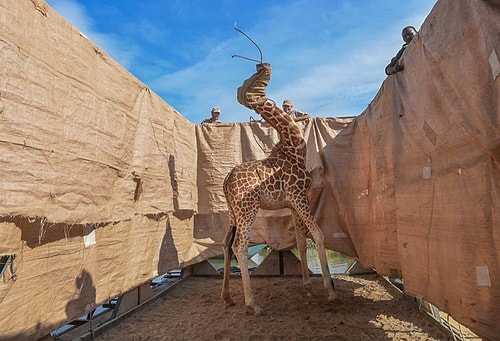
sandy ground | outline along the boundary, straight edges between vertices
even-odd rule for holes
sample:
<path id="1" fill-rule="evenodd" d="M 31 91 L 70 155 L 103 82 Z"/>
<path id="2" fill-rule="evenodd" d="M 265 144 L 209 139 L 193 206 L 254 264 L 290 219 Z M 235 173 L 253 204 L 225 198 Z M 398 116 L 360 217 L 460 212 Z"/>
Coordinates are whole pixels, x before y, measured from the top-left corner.
<path id="1" fill-rule="evenodd" d="M 230 284 L 235 306 L 225 307 L 220 297 L 222 278 L 214 277 L 190 277 L 177 284 L 156 300 L 133 314 L 123 319 L 112 328 L 105 330 L 96 336 L 96 340 L 413 340 L 447 340 L 446 336 L 436 324 L 417 310 L 415 306 L 387 284 L 378 275 L 367 275 L 356 277 L 337 275 L 334 278 L 337 292 L 342 300 L 341 304 L 328 304 L 326 291 L 323 287 L 321 277 L 312 277 L 316 297 L 310 298 L 305 297 L 301 277 L 253 277 L 252 281 L 257 301 L 266 311 L 264 316 L 256 317 L 245 308 L 240 277 L 232 277 Z"/>

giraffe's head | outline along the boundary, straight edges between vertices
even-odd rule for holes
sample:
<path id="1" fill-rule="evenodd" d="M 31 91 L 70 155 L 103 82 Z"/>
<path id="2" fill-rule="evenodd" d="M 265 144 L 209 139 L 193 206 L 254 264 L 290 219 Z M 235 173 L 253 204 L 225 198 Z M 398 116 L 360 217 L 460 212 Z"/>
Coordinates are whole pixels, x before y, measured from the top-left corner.
<path id="1" fill-rule="evenodd" d="M 265 90 L 270 81 L 272 71 L 270 64 L 266 63 L 260 63 L 256 65 L 256 72 L 251 77 L 244 81 L 243 85 L 238 88 L 237 93 L 237 99 L 239 103 L 251 109 L 255 109 L 258 105 L 262 105 L 267 99 Z"/>

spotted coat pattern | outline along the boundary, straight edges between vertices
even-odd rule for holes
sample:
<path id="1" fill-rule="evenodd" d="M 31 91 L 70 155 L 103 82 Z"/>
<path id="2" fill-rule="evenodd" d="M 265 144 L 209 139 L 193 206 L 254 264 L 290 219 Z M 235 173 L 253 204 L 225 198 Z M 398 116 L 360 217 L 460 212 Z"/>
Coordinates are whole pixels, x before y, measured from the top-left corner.
<path id="1" fill-rule="evenodd" d="M 245 298 L 245 304 L 257 315 L 263 314 L 263 309 L 256 304 L 251 287 L 248 269 L 248 257 L 249 235 L 259 209 L 270 210 L 285 208 L 291 209 L 295 227 L 295 232 L 302 265 L 303 283 L 308 295 L 312 296 L 312 291 L 306 254 L 306 233 L 309 232 L 317 245 L 325 288 L 327 288 L 329 301 L 338 301 L 327 263 L 323 233 L 312 217 L 307 196 L 307 190 L 311 183 L 311 177 L 306 168 L 306 143 L 301 131 L 296 122 L 271 100 L 264 96 L 259 104 L 251 107 L 258 113 L 272 126 L 277 130 L 280 139 L 266 159 L 247 162 L 236 166 L 229 172 L 224 181 L 223 188 L 228 207 L 230 218 L 230 224 L 223 243 L 225 261 L 222 297 L 227 305 L 234 305 L 229 293 L 230 261 L 230 247 L 236 256 L 240 267 Z"/>

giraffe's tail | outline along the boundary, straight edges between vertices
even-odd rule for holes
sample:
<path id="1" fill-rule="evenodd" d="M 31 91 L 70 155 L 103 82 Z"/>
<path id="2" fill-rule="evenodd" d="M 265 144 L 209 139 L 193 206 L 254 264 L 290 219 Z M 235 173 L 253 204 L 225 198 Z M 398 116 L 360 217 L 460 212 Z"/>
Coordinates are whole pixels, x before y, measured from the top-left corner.
<path id="1" fill-rule="evenodd" d="M 232 249 L 232 245 L 233 245 L 236 234 L 236 227 L 234 224 L 231 228 L 230 234 L 227 246 L 229 250 L 229 256 L 231 259 L 234 253 Z"/>

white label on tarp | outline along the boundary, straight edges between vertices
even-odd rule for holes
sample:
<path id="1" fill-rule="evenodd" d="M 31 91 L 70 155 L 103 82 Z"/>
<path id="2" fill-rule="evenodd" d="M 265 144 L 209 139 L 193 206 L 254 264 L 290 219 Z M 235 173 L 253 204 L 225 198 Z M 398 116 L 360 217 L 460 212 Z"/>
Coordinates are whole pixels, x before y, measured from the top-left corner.
<path id="1" fill-rule="evenodd" d="M 479 286 L 486 286 L 491 287 L 491 281 L 488 268 L 487 266 L 476 266 L 476 270 L 477 284 Z"/>
<path id="2" fill-rule="evenodd" d="M 349 237 L 347 233 L 342 232 L 338 232 L 333 234 L 334 236 L 334 238 L 347 238 Z"/>
<path id="3" fill-rule="evenodd" d="M 91 246 L 95 244 L 96 244 L 95 232 L 95 228 L 93 231 L 86 235 L 84 235 L 84 246 L 87 247 Z"/>
<path id="4" fill-rule="evenodd" d="M 360 195 L 359 194 L 358 199 L 360 199 L 365 196 L 368 196 L 369 192 L 369 189 L 365 189 L 367 190 L 362 191 Z"/>
<path id="5" fill-rule="evenodd" d="M 497 55 L 495 50 L 493 49 L 489 57 L 489 63 L 492 71 L 493 79 L 496 79 L 500 73 L 500 63 Z"/>
<path id="6" fill-rule="evenodd" d="M 425 179 L 430 179 L 431 177 L 431 167 L 429 166 L 425 166 L 424 168 L 423 166 L 422 173 L 422 178 Z"/>

